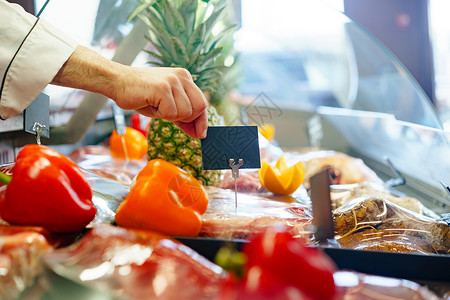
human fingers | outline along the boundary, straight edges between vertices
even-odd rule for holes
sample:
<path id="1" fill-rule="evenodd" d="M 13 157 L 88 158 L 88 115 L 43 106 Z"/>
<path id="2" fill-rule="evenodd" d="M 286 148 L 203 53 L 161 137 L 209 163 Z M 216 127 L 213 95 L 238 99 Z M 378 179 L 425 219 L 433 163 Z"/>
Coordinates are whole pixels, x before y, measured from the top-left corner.
<path id="1" fill-rule="evenodd" d="M 193 120 L 192 117 L 193 109 L 191 104 L 191 100 L 189 99 L 187 94 L 183 88 L 183 87 L 180 81 L 177 85 L 174 84 L 172 88 L 173 93 L 173 97 L 176 107 L 176 116 L 173 120 L 185 122 L 189 122 Z"/>
<path id="2" fill-rule="evenodd" d="M 190 74 L 186 69 L 179 68 L 161 69 L 166 74 L 163 81 L 159 85 L 158 91 L 159 91 L 157 99 L 158 103 L 157 107 L 159 112 L 157 116 L 168 120 L 188 122 L 195 120 L 200 113 L 196 111 L 202 107 L 196 103 L 200 102 L 197 98 L 193 101 L 188 97 L 193 93 L 187 94 L 186 89 L 190 91 L 195 85 Z M 191 102 L 195 103 L 195 115 L 193 116 L 193 110 Z M 198 98 L 199 94 L 194 96 Z M 200 89 L 198 92 L 201 93 Z"/>
<path id="3" fill-rule="evenodd" d="M 177 107 L 173 93 L 173 86 L 169 82 L 165 82 L 158 85 L 154 98 L 153 103 L 149 103 L 149 107 L 153 107 L 156 108 L 154 116 L 160 118 L 165 119 L 170 121 L 177 120 Z"/>
<path id="4" fill-rule="evenodd" d="M 183 86 L 186 94 L 190 102 L 192 113 L 191 111 L 191 116 L 182 121 L 189 122 L 196 120 L 206 109 L 208 104 L 208 103 L 206 98 L 204 94 L 193 81 L 188 81 L 190 82 L 185 82 Z"/>
<path id="5" fill-rule="evenodd" d="M 206 136 L 208 125 L 208 117 L 206 109 L 197 119 L 191 122 L 179 122 L 181 121 L 174 122 L 181 130 L 191 137 L 196 139 L 199 138 L 205 138 Z"/>
<path id="6" fill-rule="evenodd" d="M 155 117 L 159 118 L 161 118 L 156 115 L 158 115 L 158 111 L 157 108 L 151 107 L 152 106 L 148 106 L 146 107 L 135 109 L 136 113 L 137 111 L 138 113 L 151 118 Z"/>

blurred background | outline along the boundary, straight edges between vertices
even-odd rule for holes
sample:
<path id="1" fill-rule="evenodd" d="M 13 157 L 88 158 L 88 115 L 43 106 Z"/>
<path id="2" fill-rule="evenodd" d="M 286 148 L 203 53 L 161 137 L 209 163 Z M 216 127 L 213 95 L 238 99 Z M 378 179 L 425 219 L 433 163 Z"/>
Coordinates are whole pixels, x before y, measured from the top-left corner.
<path id="1" fill-rule="evenodd" d="M 313 93 L 312 101 L 317 98 L 328 103 L 335 101 L 330 95 L 326 95 L 326 89 L 341 84 L 345 78 L 339 74 L 339 68 L 334 69 L 334 74 L 325 74 L 322 70 L 332 64 L 339 64 L 339 58 L 335 57 L 336 61 L 323 61 L 319 64 L 314 64 L 308 54 L 301 51 L 310 43 L 315 43 L 319 49 L 321 43 L 328 45 L 330 39 L 340 40 L 338 35 L 343 33 L 337 26 L 331 31 L 329 26 L 310 26 L 301 28 L 289 25 L 301 19 L 312 24 L 318 16 L 310 11 L 319 11 L 318 6 L 343 12 L 364 27 L 392 51 L 413 75 L 437 109 L 445 127 L 450 128 L 450 23 L 446 14 L 450 9 L 450 3 L 445 0 L 363 0 L 283 1 L 251 0 L 233 1 L 237 16 L 240 20 L 242 26 L 238 34 L 244 36 L 237 46 L 244 54 L 245 67 L 244 82 L 241 86 L 243 93 L 250 93 L 262 81 L 267 82 L 268 94 L 276 94 L 287 101 L 291 101 L 296 93 Z M 126 21 L 136 2 L 132 0 L 89 0 L 65 1 L 51 0 L 42 17 L 77 39 L 81 44 L 95 48 L 102 48 L 102 54 L 112 57 L 114 45 L 131 30 L 131 24 Z M 38 12 L 45 0 L 34 0 L 34 10 Z M 267 62 L 272 69 L 257 70 L 262 66 L 262 62 Z M 259 52 L 250 59 L 246 57 L 247 52 Z M 118 12 L 113 16 L 106 14 L 115 7 Z M 295 81 L 294 89 L 284 88 L 292 83 Z M 108 16 L 106 20 L 102 20 L 101 15 Z M 331 51 L 334 49 L 323 49 L 323 51 Z M 335 49 L 336 56 L 340 49 Z M 257 35 L 264 32 L 265 36 Z M 339 14 L 332 14 L 337 18 Z"/>
<path id="2" fill-rule="evenodd" d="M 229 97 L 233 101 L 245 109 L 258 101 L 285 112 L 284 117 L 292 110 L 312 111 L 321 106 L 337 107 L 393 114 L 397 119 L 432 127 L 450 129 L 450 25 L 446 13 L 450 8 L 450 3 L 445 0 L 286 0 L 275 1 L 263 0 L 230 0 L 230 14 L 232 21 L 239 26 L 233 37 L 233 52 L 228 63 L 238 62 Z M 134 0 L 83 0 L 73 1 L 51 0 L 40 17 L 61 29 L 85 46 L 96 50 L 106 57 L 113 58 L 121 42 L 132 30 L 136 20 L 127 20 L 139 3 Z M 53 86 L 49 86 L 44 92 L 50 96 L 52 126 L 64 125 L 86 96 L 86 92 Z M 46 0 L 11 0 L 22 5 L 29 11 L 36 14 L 43 6 Z M 149 57 L 141 51 L 132 60 L 133 65 L 148 66 Z M 112 117 L 107 105 L 96 117 L 98 121 Z M 142 41 L 134 43 L 138 51 L 142 48 Z"/>

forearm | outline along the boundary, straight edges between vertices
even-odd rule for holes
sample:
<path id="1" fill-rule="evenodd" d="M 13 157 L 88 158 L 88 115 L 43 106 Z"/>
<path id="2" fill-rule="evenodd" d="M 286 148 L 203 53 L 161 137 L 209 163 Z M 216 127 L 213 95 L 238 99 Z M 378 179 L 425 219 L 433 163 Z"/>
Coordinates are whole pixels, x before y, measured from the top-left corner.
<path id="1" fill-rule="evenodd" d="M 104 95 L 110 98 L 114 97 L 115 84 L 118 80 L 118 76 L 124 71 L 120 69 L 126 68 L 126 67 L 115 62 L 109 60 L 94 51 L 82 46 L 78 46 L 53 79 L 51 84 L 80 89 Z"/>
<path id="2" fill-rule="evenodd" d="M 97 53 L 79 45 L 50 83 L 57 85 L 85 90 L 103 95 L 114 100 L 121 109 L 133 110 L 150 117 L 155 117 L 174 121 L 185 132 L 193 138 L 206 137 L 207 119 L 207 114 L 206 110 L 207 102 L 201 90 L 195 85 L 190 74 L 187 70 L 178 68 L 137 68 L 124 65 L 108 60 Z"/>

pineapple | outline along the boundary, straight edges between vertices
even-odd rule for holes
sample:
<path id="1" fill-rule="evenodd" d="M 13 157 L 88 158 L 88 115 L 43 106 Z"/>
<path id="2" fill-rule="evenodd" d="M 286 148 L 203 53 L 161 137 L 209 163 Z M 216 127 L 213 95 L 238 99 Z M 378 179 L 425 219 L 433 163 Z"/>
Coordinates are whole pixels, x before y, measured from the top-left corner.
<path id="1" fill-rule="evenodd" d="M 149 36 L 145 36 L 152 44 L 157 51 L 145 51 L 156 60 L 150 63 L 157 66 L 186 68 L 192 75 L 194 81 L 201 90 L 208 94 L 212 93 L 217 89 L 226 67 L 221 63 L 222 47 L 219 46 L 224 35 L 232 30 L 235 26 L 227 26 L 219 34 L 213 35 L 211 30 L 221 21 L 227 0 L 208 1 L 192 0 L 138 0 L 142 3 L 136 10 L 131 17 L 137 16 L 146 23 L 149 29 Z M 217 185 L 220 181 L 221 174 L 219 170 L 203 170 L 202 165 L 200 140 L 190 138 L 171 122 L 154 118 L 151 122 L 148 134 L 149 147 L 148 154 L 148 159 L 160 158 L 172 163 L 187 171 L 205 185 Z M 208 105 L 208 121 L 210 126 L 223 125 L 223 119 L 212 105 Z"/>

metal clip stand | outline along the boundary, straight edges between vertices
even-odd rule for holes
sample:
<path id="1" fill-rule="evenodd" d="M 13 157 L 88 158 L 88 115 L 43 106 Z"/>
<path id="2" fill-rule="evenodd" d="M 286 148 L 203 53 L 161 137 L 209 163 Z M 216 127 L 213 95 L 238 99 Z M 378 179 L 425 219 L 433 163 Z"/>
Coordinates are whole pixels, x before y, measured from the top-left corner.
<path id="1" fill-rule="evenodd" d="M 116 104 L 114 103 L 112 106 L 113 115 L 115 128 L 117 133 L 121 138 L 124 153 L 125 159 L 125 163 L 126 165 L 129 160 L 128 152 L 127 150 L 125 138 L 124 136 L 126 132 L 126 122 L 123 110 Z"/>
<path id="2" fill-rule="evenodd" d="M 41 124 L 37 122 L 35 122 L 33 126 L 32 130 L 36 132 L 36 141 L 38 145 L 41 145 L 41 136 L 45 130 L 46 126 Z"/>
<path id="3" fill-rule="evenodd" d="M 244 160 L 243 159 L 239 159 L 238 164 L 235 164 L 234 159 L 229 159 L 229 165 L 231 169 L 232 173 L 232 176 L 235 180 L 235 213 L 237 209 L 237 179 L 239 176 L 239 168 L 244 164 Z"/>

